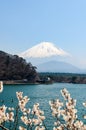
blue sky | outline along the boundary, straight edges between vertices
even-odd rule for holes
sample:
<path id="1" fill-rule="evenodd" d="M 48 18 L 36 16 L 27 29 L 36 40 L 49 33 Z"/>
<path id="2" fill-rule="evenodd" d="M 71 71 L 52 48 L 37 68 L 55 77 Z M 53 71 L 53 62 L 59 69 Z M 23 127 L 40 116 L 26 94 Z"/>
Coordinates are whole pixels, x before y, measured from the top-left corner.
<path id="1" fill-rule="evenodd" d="M 4 0 L 0 1 L 0 50 L 6 51 L 6 52 L 14 54 L 20 53 L 37 44 L 43 41 L 47 41 L 53 43 L 64 50 L 68 52 L 72 55 L 72 59 L 70 59 L 70 62 L 75 65 L 82 68 L 86 68 L 86 0 L 13 0 Z"/>

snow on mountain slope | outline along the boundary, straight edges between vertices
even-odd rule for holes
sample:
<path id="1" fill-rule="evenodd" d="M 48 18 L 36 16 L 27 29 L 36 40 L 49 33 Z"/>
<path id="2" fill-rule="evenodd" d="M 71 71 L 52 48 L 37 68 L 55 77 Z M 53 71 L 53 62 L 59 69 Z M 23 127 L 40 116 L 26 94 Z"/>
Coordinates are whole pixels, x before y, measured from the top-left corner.
<path id="1" fill-rule="evenodd" d="M 59 55 L 57 56 L 68 56 L 69 54 L 61 49 L 62 48 L 57 48 L 53 43 L 47 42 L 43 42 L 37 45 L 35 45 L 35 46 L 20 54 L 19 55 L 20 57 L 27 58 L 42 58 L 47 57 Z"/>

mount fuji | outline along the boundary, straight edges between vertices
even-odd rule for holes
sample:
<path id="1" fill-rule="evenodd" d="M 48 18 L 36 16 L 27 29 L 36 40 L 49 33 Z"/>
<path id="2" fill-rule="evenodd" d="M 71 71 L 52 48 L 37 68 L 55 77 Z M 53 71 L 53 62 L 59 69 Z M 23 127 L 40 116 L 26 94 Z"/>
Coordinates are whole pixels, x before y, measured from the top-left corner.
<path id="1" fill-rule="evenodd" d="M 47 42 L 43 42 L 39 44 L 34 46 L 34 47 L 31 48 L 20 54 L 19 55 L 20 57 L 27 58 L 42 58 L 54 56 L 69 56 L 69 54 L 60 48 L 56 47 L 53 43 Z"/>
<path id="2" fill-rule="evenodd" d="M 62 72 L 60 73 L 64 72 L 71 73 L 69 72 L 75 73 L 76 71 L 76 73 L 81 71 L 80 69 L 69 63 L 64 60 L 68 60 L 65 58 L 71 59 L 71 55 L 62 49 L 57 47 L 52 43 L 48 42 L 41 42 L 41 43 L 36 45 L 29 49 L 24 52 L 23 51 L 20 55 L 19 53 L 19 56 L 24 58 L 28 61 L 30 62 L 37 67 L 37 71 L 40 72 Z"/>

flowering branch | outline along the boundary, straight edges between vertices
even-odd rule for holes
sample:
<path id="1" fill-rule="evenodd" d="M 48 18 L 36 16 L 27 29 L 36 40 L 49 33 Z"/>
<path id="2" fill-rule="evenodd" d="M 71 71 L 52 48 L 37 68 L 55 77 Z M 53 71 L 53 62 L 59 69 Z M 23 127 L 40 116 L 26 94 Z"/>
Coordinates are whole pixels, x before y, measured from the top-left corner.
<path id="1" fill-rule="evenodd" d="M 4 130 L 10 130 L 8 129 L 2 125 L 0 125 L 0 129 L 1 128 Z"/>
<path id="2" fill-rule="evenodd" d="M 15 115 L 14 112 L 14 108 L 7 107 L 4 105 L 0 106 L 0 128 L 3 130 L 10 130 L 12 126 L 13 126 L 12 130 L 17 130 L 19 125 L 19 130 L 48 130 L 45 124 L 44 119 L 45 121 L 44 111 L 41 110 L 40 107 L 39 103 L 34 104 L 32 109 L 26 107 L 26 105 L 29 101 L 30 100 L 27 96 L 23 96 L 23 92 L 16 92 L 16 94 L 18 101 L 18 106 L 17 104 Z M 49 104 L 51 107 L 52 116 L 57 120 L 54 123 L 54 125 L 53 130 L 86 130 L 86 124 L 82 121 L 78 119 L 77 111 L 76 106 L 76 100 L 72 98 L 70 94 L 67 89 L 65 89 L 65 88 L 61 90 L 61 95 L 63 96 L 64 102 L 63 102 L 58 99 L 54 99 L 56 100 L 49 101 Z M 4 126 L 5 125 L 7 125 L 3 123 L 6 122 L 12 123 L 12 121 L 14 125 L 10 124 L 10 125 L 9 129 Z M 3 85 L 1 81 L 0 87 L 0 91 L 1 93 L 3 89 Z M 86 102 L 85 103 L 84 101 L 83 106 L 86 107 Z M 86 115 L 84 115 L 84 119 L 86 119 Z M 20 123 L 24 123 L 22 125 L 21 127 Z"/>

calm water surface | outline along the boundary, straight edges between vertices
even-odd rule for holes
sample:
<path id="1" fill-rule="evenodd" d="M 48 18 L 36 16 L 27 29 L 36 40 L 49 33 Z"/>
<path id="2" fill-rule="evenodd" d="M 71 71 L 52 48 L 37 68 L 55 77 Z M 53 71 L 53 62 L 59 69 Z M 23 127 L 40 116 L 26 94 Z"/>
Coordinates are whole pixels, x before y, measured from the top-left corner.
<path id="1" fill-rule="evenodd" d="M 45 123 L 49 129 L 49 130 L 52 129 L 53 123 L 53 118 L 52 118 L 49 104 L 49 100 L 59 98 L 62 100 L 63 99 L 60 93 L 60 90 L 63 88 L 67 88 L 69 92 L 70 92 L 72 97 L 75 99 L 77 99 L 77 103 L 78 115 L 81 120 L 82 118 L 82 116 L 85 112 L 86 114 L 86 111 L 82 105 L 82 102 L 86 101 L 86 84 L 75 84 L 59 83 L 54 83 L 56 84 L 42 85 L 4 85 L 4 90 L 0 95 L 0 100 L 3 100 L 5 105 L 10 106 L 15 106 L 17 102 L 16 93 L 16 91 L 23 91 L 25 96 L 26 94 L 30 99 L 29 104 L 28 102 L 28 107 L 32 107 L 34 103 L 40 103 L 40 107 L 43 111 L 44 110 L 46 116 L 46 120 Z M 13 101 L 15 102 L 11 103 L 11 99 L 15 100 Z"/>

